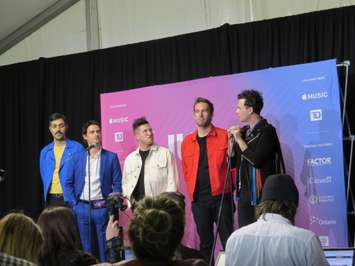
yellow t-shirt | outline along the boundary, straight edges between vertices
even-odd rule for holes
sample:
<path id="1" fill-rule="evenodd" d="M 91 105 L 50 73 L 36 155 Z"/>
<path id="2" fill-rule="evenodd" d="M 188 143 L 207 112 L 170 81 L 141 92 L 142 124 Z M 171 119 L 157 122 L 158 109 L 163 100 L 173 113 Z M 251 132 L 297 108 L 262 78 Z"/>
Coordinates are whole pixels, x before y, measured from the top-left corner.
<path id="1" fill-rule="evenodd" d="M 65 145 L 62 145 L 58 146 L 54 145 L 54 150 L 55 164 L 55 168 L 53 173 L 51 185 L 49 190 L 49 194 L 59 194 L 63 193 L 63 191 L 60 182 L 59 175 L 59 171 L 60 163 L 65 147 Z"/>

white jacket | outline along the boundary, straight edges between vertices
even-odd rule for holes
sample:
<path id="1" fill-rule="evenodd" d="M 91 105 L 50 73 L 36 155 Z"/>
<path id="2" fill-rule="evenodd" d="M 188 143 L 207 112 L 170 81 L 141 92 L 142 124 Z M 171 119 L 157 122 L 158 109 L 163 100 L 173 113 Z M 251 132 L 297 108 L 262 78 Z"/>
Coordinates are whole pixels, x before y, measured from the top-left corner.
<path id="1" fill-rule="evenodd" d="M 144 180 L 145 196 L 155 196 L 166 191 L 177 191 L 179 179 L 179 176 L 174 156 L 167 148 L 153 144 L 145 161 Z M 138 180 L 142 165 L 142 160 L 139 152 L 139 148 L 128 155 L 125 160 L 124 165 L 122 184 L 123 195 L 130 199 Z"/>

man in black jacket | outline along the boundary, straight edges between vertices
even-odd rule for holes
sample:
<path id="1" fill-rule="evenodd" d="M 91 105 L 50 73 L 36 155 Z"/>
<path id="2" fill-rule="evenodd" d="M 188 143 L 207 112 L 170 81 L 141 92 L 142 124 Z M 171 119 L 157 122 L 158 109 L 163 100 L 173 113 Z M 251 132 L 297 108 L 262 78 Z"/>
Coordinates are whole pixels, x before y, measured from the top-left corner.
<path id="1" fill-rule="evenodd" d="M 239 118 L 240 122 L 248 124 L 242 128 L 235 126 L 229 128 L 230 143 L 232 143 L 234 155 L 232 162 L 237 170 L 237 185 L 238 211 L 238 219 L 239 227 L 247 225 L 255 221 L 255 207 L 261 194 L 261 190 L 267 176 L 279 173 L 284 172 L 284 165 L 279 140 L 275 128 L 264 119 L 260 114 L 263 107 L 263 99 L 261 93 L 255 90 L 244 90 L 238 96 L 238 100 L 236 112 Z"/>

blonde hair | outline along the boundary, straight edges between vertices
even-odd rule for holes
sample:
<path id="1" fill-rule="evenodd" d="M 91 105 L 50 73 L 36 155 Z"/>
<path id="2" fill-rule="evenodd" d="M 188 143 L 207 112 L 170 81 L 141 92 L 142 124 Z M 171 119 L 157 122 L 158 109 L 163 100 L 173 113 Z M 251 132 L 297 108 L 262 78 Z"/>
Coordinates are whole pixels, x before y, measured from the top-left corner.
<path id="1" fill-rule="evenodd" d="M 37 263 L 38 261 L 39 254 L 43 239 L 41 231 L 39 227 L 32 219 L 25 215 L 20 213 L 10 213 L 0 220 L 0 252 L 20 258 L 25 259 L 34 263 Z"/>

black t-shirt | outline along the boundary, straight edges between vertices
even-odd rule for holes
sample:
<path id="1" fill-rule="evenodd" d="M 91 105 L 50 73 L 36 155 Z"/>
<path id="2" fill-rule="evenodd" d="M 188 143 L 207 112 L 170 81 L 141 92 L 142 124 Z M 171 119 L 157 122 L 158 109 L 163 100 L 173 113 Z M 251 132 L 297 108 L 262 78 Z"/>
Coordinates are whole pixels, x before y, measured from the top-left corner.
<path id="1" fill-rule="evenodd" d="M 207 136 L 203 137 L 198 137 L 197 135 L 197 140 L 199 144 L 200 149 L 199 158 L 199 162 L 197 176 L 196 185 L 194 195 L 194 200 L 197 201 L 202 201 L 200 200 L 206 201 L 212 198 L 209 171 L 208 165 L 207 146 L 206 142 L 207 138 Z"/>
<path id="2" fill-rule="evenodd" d="M 139 151 L 142 161 L 142 165 L 140 173 L 137 184 L 136 185 L 132 194 L 134 201 L 138 201 L 145 197 L 144 179 L 144 171 L 145 161 L 149 153 L 149 150 L 145 151 L 141 151 L 141 150 Z"/>

